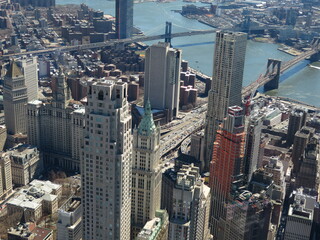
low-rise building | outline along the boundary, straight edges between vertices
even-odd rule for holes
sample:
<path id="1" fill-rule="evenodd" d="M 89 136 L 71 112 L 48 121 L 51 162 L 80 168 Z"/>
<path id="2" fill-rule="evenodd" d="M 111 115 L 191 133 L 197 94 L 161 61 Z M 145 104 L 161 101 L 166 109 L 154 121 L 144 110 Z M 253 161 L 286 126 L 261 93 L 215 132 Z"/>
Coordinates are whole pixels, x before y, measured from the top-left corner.
<path id="1" fill-rule="evenodd" d="M 20 145 L 5 153 L 11 158 L 12 177 L 12 181 L 14 185 L 20 186 L 24 186 L 26 185 L 35 178 L 41 174 L 42 168 L 42 163 L 39 152 L 37 148 L 29 145 Z"/>
<path id="2" fill-rule="evenodd" d="M 140 232 L 137 237 L 137 240 L 167 240 L 168 238 L 168 229 L 169 223 L 168 214 L 166 210 L 157 210 L 155 214 L 155 218 L 154 218 L 147 222 L 143 228 Z"/>
<path id="3" fill-rule="evenodd" d="M 72 196 L 58 211 L 57 234 L 57 240 L 81 240 L 82 238 L 82 215 L 81 198 L 73 197 Z"/>
<path id="4" fill-rule="evenodd" d="M 30 183 L 28 187 L 22 189 L 15 194 L 7 203 L 8 215 L 13 214 L 20 213 L 24 212 L 27 220 L 31 220 L 36 221 L 40 219 L 44 214 L 51 214 L 57 212 L 58 208 L 58 200 L 61 196 L 62 192 L 62 186 L 57 184 L 52 183 L 49 181 L 43 181 L 35 180 Z"/>

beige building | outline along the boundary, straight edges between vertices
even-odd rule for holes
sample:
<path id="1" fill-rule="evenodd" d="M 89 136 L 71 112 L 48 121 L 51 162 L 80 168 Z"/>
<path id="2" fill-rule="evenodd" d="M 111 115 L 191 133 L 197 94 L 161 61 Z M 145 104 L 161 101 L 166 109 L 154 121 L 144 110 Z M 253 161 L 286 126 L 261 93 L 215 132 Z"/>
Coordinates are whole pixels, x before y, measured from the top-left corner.
<path id="1" fill-rule="evenodd" d="M 3 95 L 5 118 L 5 122 L 8 134 L 14 135 L 19 134 L 25 134 L 27 131 L 26 114 L 26 110 L 25 106 L 28 100 L 27 93 L 27 88 L 25 84 L 25 79 L 23 74 L 20 69 L 14 61 L 12 61 L 8 70 L 4 78 Z"/>
<path id="2" fill-rule="evenodd" d="M 12 194 L 12 182 L 11 163 L 10 159 L 7 155 L 3 154 L 0 153 L 0 200 L 5 199 L 11 192 Z"/>
<path id="3" fill-rule="evenodd" d="M 28 130 L 28 140 L 29 144 L 39 147 L 42 154 L 45 167 L 50 167 L 57 166 L 65 170 L 74 171 L 80 171 L 80 152 L 82 145 L 82 135 L 85 124 L 84 115 L 84 108 L 81 107 L 80 103 L 72 100 L 69 89 L 68 89 L 65 76 L 61 70 L 56 80 L 56 89 L 54 93 L 52 102 L 45 102 L 37 100 L 29 102 L 27 108 Z"/>
<path id="4" fill-rule="evenodd" d="M 87 99 L 85 119 L 87 120 L 84 136 L 84 147 L 81 156 L 82 188 L 83 216 L 83 237 L 87 240 L 114 240 L 118 239 L 125 240 L 130 240 L 131 210 L 131 195 L 132 167 L 131 163 L 132 147 L 131 122 L 130 107 L 126 99 L 128 87 L 126 83 L 113 80 L 99 79 L 101 80 L 89 80 L 87 90 Z"/>
<path id="5" fill-rule="evenodd" d="M 205 170 L 209 171 L 209 166 L 212 156 L 213 144 L 215 140 L 216 132 L 220 124 L 226 116 L 228 107 L 233 106 L 241 106 L 242 102 L 242 98 L 241 94 L 245 57 L 246 50 L 247 34 L 238 32 L 230 32 L 218 31 L 216 34 L 216 40 L 214 57 L 213 76 L 212 86 L 208 96 L 208 108 L 206 117 L 205 136 Z"/>
<path id="6" fill-rule="evenodd" d="M 25 186 L 30 182 L 36 177 L 40 175 L 42 170 L 43 170 L 39 152 L 37 148 L 29 145 L 18 145 L 18 146 L 5 153 L 11 159 L 12 179 L 13 184 L 20 186 Z"/>
<path id="7" fill-rule="evenodd" d="M 3 151 L 4 150 L 5 142 L 6 144 L 7 135 L 7 131 L 5 126 L 4 125 L 0 125 L 0 151 Z"/>
<path id="8" fill-rule="evenodd" d="M 37 57 L 27 57 L 25 56 L 23 57 L 17 61 L 17 65 L 20 67 L 25 79 L 25 84 L 27 88 L 27 93 L 28 101 L 37 100 L 38 98 L 38 66 Z"/>
<path id="9" fill-rule="evenodd" d="M 37 221 L 45 214 L 52 214 L 58 212 L 58 201 L 62 194 L 62 186 L 58 184 L 55 184 L 49 181 L 45 181 L 33 180 L 27 187 L 23 188 L 16 193 L 7 203 L 8 214 L 12 215 L 18 213 L 24 213 L 27 221 Z"/>
<path id="10" fill-rule="evenodd" d="M 82 238 L 82 211 L 81 198 L 75 197 L 71 197 L 58 211 L 57 234 L 57 240 L 81 240 Z"/>
<path id="11" fill-rule="evenodd" d="M 156 210 L 160 209 L 161 193 L 161 185 L 162 177 L 160 161 L 160 127 L 155 125 L 151 110 L 150 102 L 147 100 L 144 111 L 144 115 L 140 123 L 138 128 L 133 130 L 133 143 L 132 166 L 132 197 L 131 201 L 132 233 L 134 237 L 138 234 L 147 222 L 155 217 Z"/>
<path id="12" fill-rule="evenodd" d="M 172 213 L 170 217 L 169 232 L 169 240 L 181 240 L 179 239 L 190 240 L 199 239 L 203 240 L 210 239 L 211 237 L 209 229 L 209 223 L 210 203 L 211 199 L 210 188 L 203 183 L 200 178 L 199 168 L 192 165 L 183 165 L 177 174 L 176 184 L 173 190 L 173 198 Z"/>
<path id="13" fill-rule="evenodd" d="M 137 237 L 137 240 L 167 240 L 168 238 L 168 229 L 169 223 L 168 214 L 166 210 L 157 210 L 155 214 L 155 218 L 154 218 L 147 222 L 143 228 L 140 232 Z"/>

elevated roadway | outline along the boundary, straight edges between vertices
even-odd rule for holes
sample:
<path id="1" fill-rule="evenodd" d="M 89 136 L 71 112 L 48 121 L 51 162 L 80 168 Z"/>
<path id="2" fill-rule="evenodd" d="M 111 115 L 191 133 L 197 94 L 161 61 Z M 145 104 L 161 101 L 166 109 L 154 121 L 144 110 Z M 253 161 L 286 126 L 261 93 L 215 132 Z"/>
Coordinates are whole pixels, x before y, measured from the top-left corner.
<path id="1" fill-rule="evenodd" d="M 147 36 L 136 36 L 131 38 L 123 39 L 114 39 L 107 41 L 95 43 L 77 45 L 73 46 L 65 46 L 53 48 L 49 48 L 42 50 L 28 51 L 28 52 L 9 54 L 1 56 L 0 55 L 0 59 L 9 59 L 7 58 L 22 56 L 27 54 L 31 54 L 35 56 L 55 52 L 61 52 L 59 53 L 74 51 L 92 49 L 101 48 L 115 45 L 126 44 L 137 42 L 143 42 L 162 39 L 166 38 L 166 34 L 159 34 L 161 35 Z M 171 38 L 182 37 L 187 36 L 200 35 L 214 33 L 218 30 L 215 29 L 211 29 L 207 30 L 196 30 L 187 32 L 173 33 L 171 34 Z"/>

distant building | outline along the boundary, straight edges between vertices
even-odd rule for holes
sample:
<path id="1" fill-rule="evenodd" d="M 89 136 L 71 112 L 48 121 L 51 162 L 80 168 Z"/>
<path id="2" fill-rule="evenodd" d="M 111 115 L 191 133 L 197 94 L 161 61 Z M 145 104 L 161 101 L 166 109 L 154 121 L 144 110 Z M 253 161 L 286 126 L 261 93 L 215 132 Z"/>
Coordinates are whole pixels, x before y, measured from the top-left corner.
<path id="1" fill-rule="evenodd" d="M 132 37 L 133 31 L 133 1 L 131 0 L 116 0 L 116 35 L 118 39 L 121 39 L 128 38 Z"/>
<path id="2" fill-rule="evenodd" d="M 287 136 L 287 140 L 286 142 L 289 146 L 293 144 L 295 134 L 298 131 L 306 124 L 306 120 L 307 114 L 306 110 L 302 109 L 294 109 L 290 114 L 289 118 L 289 122 Z"/>
<path id="3" fill-rule="evenodd" d="M 15 0 L 11 1 L 14 3 L 18 3 L 22 6 L 26 6 L 31 5 L 33 7 L 45 7 L 49 8 L 50 7 L 54 7 L 56 3 L 55 4 L 55 0 Z"/>
<path id="4" fill-rule="evenodd" d="M 173 199 L 172 212 L 170 217 L 169 234 L 169 240 L 178 240 L 183 239 L 187 240 L 202 239 L 210 239 L 209 223 L 210 203 L 211 196 L 210 195 L 210 188 L 205 185 L 200 179 L 199 168 L 192 165 L 184 165 L 177 174 L 177 178 L 173 192 Z"/>
<path id="5" fill-rule="evenodd" d="M 4 78 L 4 82 L 3 91 L 4 95 L 3 99 L 4 103 L 5 121 L 6 126 L 8 134 L 12 135 L 19 134 L 26 134 L 27 130 L 26 111 L 25 105 L 28 103 L 27 89 L 24 75 L 21 70 L 14 61 L 11 61 L 9 68 Z"/>
<path id="6" fill-rule="evenodd" d="M 58 210 L 57 233 L 57 240 L 81 240 L 82 238 L 82 213 L 81 198 L 73 197 L 72 197 Z"/>
<path id="7" fill-rule="evenodd" d="M 138 240 L 167 240 L 168 238 L 168 228 L 169 222 L 168 215 L 166 210 L 157 210 L 155 214 L 155 218 L 154 218 L 147 222 L 136 238 Z"/>
<path id="8" fill-rule="evenodd" d="M 37 148 L 29 145 L 18 145 L 18 146 L 5 153 L 11 159 L 12 177 L 12 182 L 17 186 L 24 186 L 40 175 L 43 169 L 42 162 L 40 158 L 40 154 Z"/>
<path id="9" fill-rule="evenodd" d="M 212 156 L 213 146 L 219 125 L 227 115 L 228 107 L 237 105 L 241 107 L 242 101 L 241 93 L 244 67 L 246 48 L 247 36 L 245 33 L 235 32 L 229 32 L 219 31 L 216 35 L 216 40 L 214 58 L 213 74 L 211 90 L 209 91 L 208 102 L 208 109 L 206 117 L 205 134 L 205 170 L 209 170 L 209 167 Z"/>
<path id="10" fill-rule="evenodd" d="M 170 43 L 165 43 L 159 42 L 158 44 L 154 44 L 146 50 L 145 70 L 144 95 L 144 101 L 150 100 L 152 108 L 161 110 L 168 109 L 168 118 L 171 122 L 171 120 L 177 117 L 179 108 L 180 74 L 181 58 L 181 50 L 170 48 Z"/>
<path id="11" fill-rule="evenodd" d="M 316 202 L 316 197 L 303 193 L 303 187 L 293 192 L 294 197 L 293 202 L 289 207 L 289 210 L 286 223 L 284 238 L 284 240 L 309 240 L 311 235 L 311 230 L 313 222 L 314 214 L 314 209 Z"/>
<path id="12" fill-rule="evenodd" d="M 5 199 L 8 195 L 12 193 L 12 178 L 11 165 L 11 161 L 9 157 L 7 155 L 3 154 L 0 153 L 0 200 Z"/>
<path id="13" fill-rule="evenodd" d="M 151 110 L 150 102 L 146 101 L 144 115 L 138 127 L 133 130 L 133 141 L 132 164 L 132 185 L 131 208 L 131 224 L 133 237 L 136 237 L 146 223 L 148 221 L 155 218 L 156 210 L 160 210 L 162 176 L 160 158 L 160 127 L 155 125 Z"/>

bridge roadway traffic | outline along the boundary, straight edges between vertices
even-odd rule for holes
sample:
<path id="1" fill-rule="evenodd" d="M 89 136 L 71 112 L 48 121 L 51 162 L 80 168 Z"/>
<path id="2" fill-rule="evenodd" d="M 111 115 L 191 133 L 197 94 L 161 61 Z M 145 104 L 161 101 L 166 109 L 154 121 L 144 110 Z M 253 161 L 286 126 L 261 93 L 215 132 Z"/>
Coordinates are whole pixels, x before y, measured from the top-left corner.
<path id="1" fill-rule="evenodd" d="M 64 46 L 53 48 L 49 48 L 41 50 L 30 51 L 21 53 L 16 53 L 0 56 L 0 60 L 8 58 L 22 56 L 27 54 L 31 54 L 35 56 L 53 52 L 66 52 L 82 50 L 100 48 L 111 46 L 119 44 L 125 44 L 137 42 L 142 42 L 162 39 L 166 38 L 166 34 L 159 34 L 161 35 L 147 36 L 136 36 L 131 38 L 123 39 L 115 39 L 107 41 L 95 43 L 77 45 L 73 46 Z M 198 35 L 214 33 L 218 30 L 216 29 L 210 29 L 208 30 L 196 30 L 187 32 L 173 33 L 171 34 L 171 38 Z"/>
<path id="2" fill-rule="evenodd" d="M 171 131 L 161 136 L 160 140 L 161 144 L 160 156 L 162 157 L 181 144 L 184 140 L 186 138 L 196 131 L 203 127 L 205 122 L 205 116 L 207 108 L 207 104 L 204 104 L 196 109 L 195 109 L 190 112 L 186 113 L 184 118 L 175 120 L 164 127 L 169 128 Z"/>

